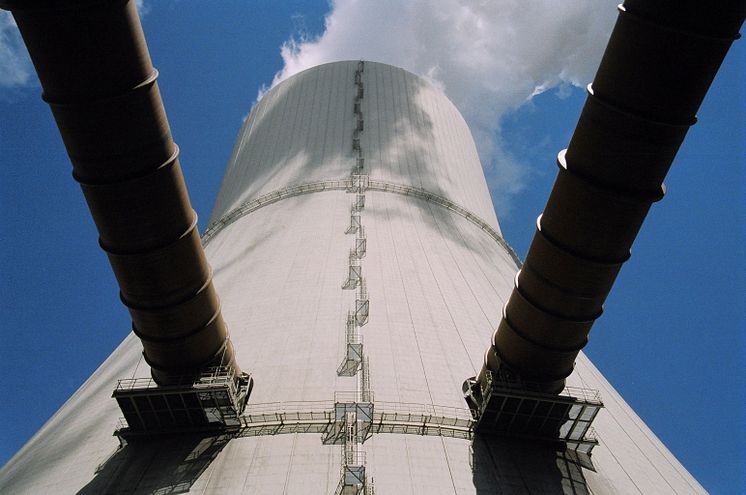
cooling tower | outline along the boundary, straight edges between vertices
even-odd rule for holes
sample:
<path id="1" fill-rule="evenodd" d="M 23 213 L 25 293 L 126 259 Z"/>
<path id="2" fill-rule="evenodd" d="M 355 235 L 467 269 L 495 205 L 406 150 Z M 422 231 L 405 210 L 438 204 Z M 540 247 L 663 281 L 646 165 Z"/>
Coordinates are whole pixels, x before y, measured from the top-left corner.
<path id="1" fill-rule="evenodd" d="M 0 493 L 36 493 L 371 494 L 604 493 L 703 493 L 702 489 L 581 352 L 567 388 L 596 405 L 592 431 L 561 445 L 531 439 L 474 435 L 474 420 L 463 397 L 462 383 L 482 369 L 486 346 L 499 322 L 520 263 L 502 237 L 472 137 L 461 115 L 442 93 L 412 73 L 380 63 L 350 61 L 320 65 L 282 82 L 262 97 L 242 126 L 203 241 L 239 365 L 254 378 L 253 392 L 237 424 L 223 431 L 114 436 L 134 426 L 121 423 L 122 409 L 112 397 L 119 380 L 150 377 L 139 340 L 131 334 L 91 377 L 0 472 Z M 152 397 L 137 411 L 160 410 Z"/>

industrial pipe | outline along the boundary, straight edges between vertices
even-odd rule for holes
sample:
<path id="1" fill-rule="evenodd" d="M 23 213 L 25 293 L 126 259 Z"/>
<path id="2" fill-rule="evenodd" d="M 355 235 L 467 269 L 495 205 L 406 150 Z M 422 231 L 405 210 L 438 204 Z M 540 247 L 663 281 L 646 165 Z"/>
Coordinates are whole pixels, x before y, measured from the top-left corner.
<path id="1" fill-rule="evenodd" d="M 492 341 L 477 381 L 486 386 L 487 372 L 506 369 L 552 393 L 561 391 L 593 324 L 603 311 L 603 304 L 623 263 L 630 257 L 630 249 L 652 203 L 664 197 L 663 181 L 689 127 L 696 122 L 695 114 L 746 15 L 746 1 L 725 0 L 712 7 L 690 0 L 627 0 L 619 8 L 619 16 L 571 140 L 567 150 L 558 153 L 559 172 L 543 214 L 538 217 L 536 233 Z"/>
<path id="2" fill-rule="evenodd" d="M 212 282 L 212 273 L 199 240 L 196 214 L 192 209 L 179 164 L 178 147 L 174 144 L 156 80 L 159 73 L 152 66 L 134 0 L 0 0 L 0 7 L 12 12 L 42 84 L 43 98 L 51 108 L 73 166 L 73 177 L 79 182 L 99 233 L 99 244 L 108 257 L 119 284 L 121 299 L 132 315 L 132 330 L 142 340 L 144 357 L 156 382 L 164 386 L 194 376 L 206 367 L 223 365 L 240 374 Z"/>

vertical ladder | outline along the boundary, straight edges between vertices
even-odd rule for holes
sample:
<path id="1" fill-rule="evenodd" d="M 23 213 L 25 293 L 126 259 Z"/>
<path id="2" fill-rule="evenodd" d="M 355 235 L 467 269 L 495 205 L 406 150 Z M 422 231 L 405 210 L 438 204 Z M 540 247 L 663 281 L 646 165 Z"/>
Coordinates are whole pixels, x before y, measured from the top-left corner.
<path id="1" fill-rule="evenodd" d="M 373 423 L 373 406 L 368 364 L 359 330 L 369 319 L 369 299 L 362 271 L 361 260 L 367 253 L 367 240 L 361 219 L 361 213 L 365 206 L 365 194 L 369 179 L 364 172 L 364 162 L 361 135 L 364 131 L 363 101 L 364 93 L 363 76 L 365 65 L 361 59 L 357 65 L 355 72 L 356 91 L 353 104 L 353 112 L 355 116 L 355 126 L 352 133 L 352 148 L 355 158 L 348 192 L 356 194 L 350 213 L 350 224 L 345 233 L 355 234 L 354 247 L 349 253 L 348 276 L 341 288 L 346 289 L 357 289 L 354 310 L 348 312 L 345 331 L 345 355 L 337 371 L 338 376 L 354 376 L 363 371 L 356 380 L 356 389 L 353 393 L 335 392 L 335 420 L 322 438 L 324 444 L 342 444 L 341 467 L 341 478 L 336 490 L 335 495 L 373 495 L 373 485 L 366 482 L 365 452 L 360 447 L 371 434 Z"/>
<path id="2" fill-rule="evenodd" d="M 363 403 L 372 403 L 372 396 L 370 384 L 370 379 L 369 360 L 367 356 L 363 355 L 362 360 L 361 392 L 360 401 Z"/>

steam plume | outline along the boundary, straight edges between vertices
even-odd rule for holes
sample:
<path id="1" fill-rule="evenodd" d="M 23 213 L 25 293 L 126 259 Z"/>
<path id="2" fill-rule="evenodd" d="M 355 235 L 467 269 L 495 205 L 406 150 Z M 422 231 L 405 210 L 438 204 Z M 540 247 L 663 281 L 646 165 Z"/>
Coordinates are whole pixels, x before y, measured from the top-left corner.
<path id="1" fill-rule="evenodd" d="M 348 59 L 366 59 L 396 65 L 425 77 L 444 90 L 465 117 L 474 135 L 483 165 L 500 213 L 505 213 L 510 196 L 522 188 L 526 171 L 506 150 L 501 137 L 501 118 L 544 91 L 554 88 L 566 93 L 569 85 L 583 86 L 590 81 L 599 62 L 616 16 L 615 0 L 486 0 L 478 1 L 456 0 L 333 0 L 321 36 L 311 38 L 303 34 L 289 40 L 280 48 L 285 67 L 274 77 L 273 85 L 300 71 L 325 62 Z"/>

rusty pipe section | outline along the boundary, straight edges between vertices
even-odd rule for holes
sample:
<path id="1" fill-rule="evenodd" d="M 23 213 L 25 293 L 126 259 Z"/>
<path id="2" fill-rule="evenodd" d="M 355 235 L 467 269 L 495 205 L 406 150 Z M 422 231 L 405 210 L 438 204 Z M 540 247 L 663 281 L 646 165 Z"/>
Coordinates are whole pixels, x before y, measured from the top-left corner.
<path id="1" fill-rule="evenodd" d="M 197 374 L 203 367 L 218 365 L 230 366 L 239 374 L 208 264 L 199 239 L 196 214 L 192 209 L 179 164 L 178 147 L 174 144 L 156 80 L 159 73 L 152 66 L 134 0 L 0 0 L 0 7 L 11 10 L 31 56 L 43 88 L 43 98 L 51 108 L 73 166 L 73 177 L 79 182 L 100 235 L 99 242 L 108 257 L 119 284 L 121 300 L 131 312 L 133 332 L 142 340 L 144 356 L 157 383 L 164 385 Z"/>
<path id="2" fill-rule="evenodd" d="M 746 4 L 743 0 L 725 0 L 712 7 L 690 0 L 627 0 L 619 8 L 619 16 L 570 143 L 558 156 L 559 172 L 543 214 L 537 219 L 537 228 L 524 265 L 516 277 L 514 290 L 503 310 L 503 315 L 477 380 L 485 384 L 487 369 L 494 372 L 503 367 L 529 381 L 539 383 L 548 392 L 560 392 L 578 354 L 586 344 L 592 324 L 603 313 L 603 304 L 623 263 L 630 257 L 630 249 L 652 203 L 664 197 L 663 181 L 689 127 L 696 122 L 695 114 L 744 19 Z"/>

